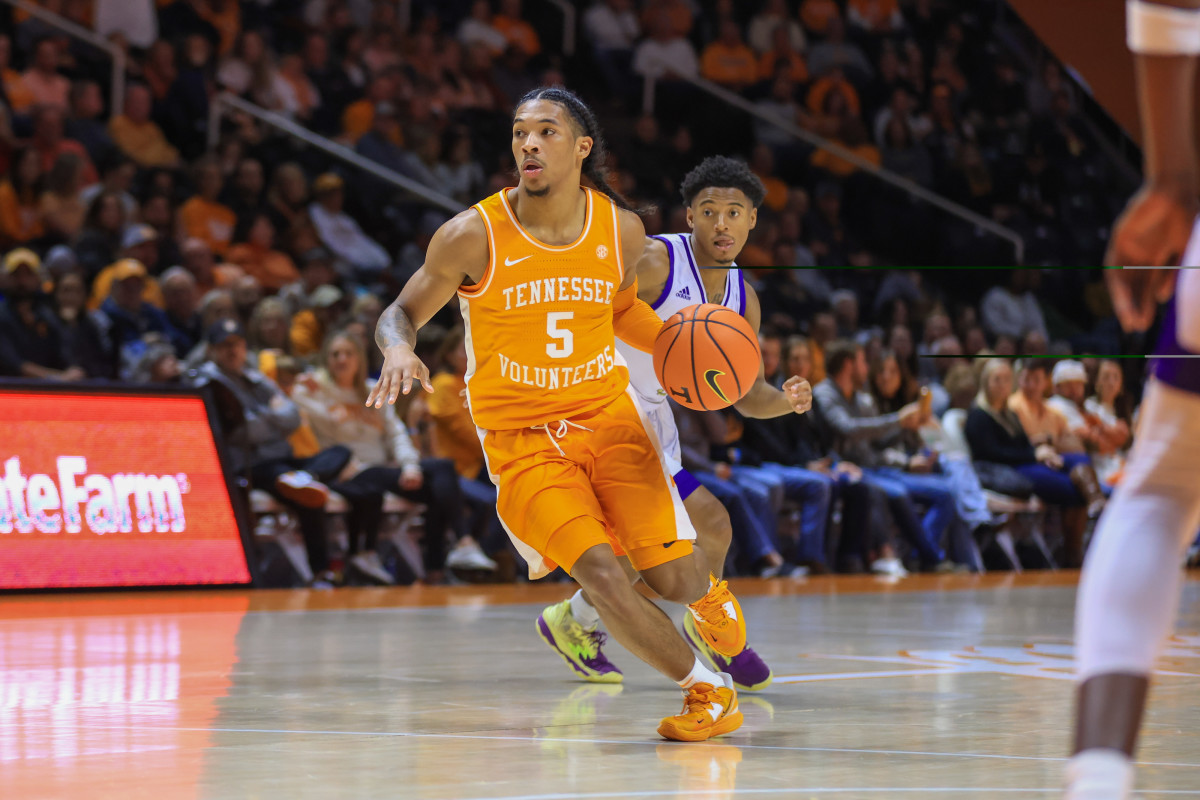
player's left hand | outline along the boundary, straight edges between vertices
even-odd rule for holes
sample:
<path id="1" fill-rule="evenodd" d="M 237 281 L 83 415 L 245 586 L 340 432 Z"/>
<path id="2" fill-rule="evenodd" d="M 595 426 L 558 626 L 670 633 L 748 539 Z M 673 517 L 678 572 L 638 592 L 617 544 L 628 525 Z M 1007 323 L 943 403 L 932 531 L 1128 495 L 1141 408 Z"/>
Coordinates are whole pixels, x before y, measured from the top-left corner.
<path id="1" fill-rule="evenodd" d="M 783 384 L 782 389 L 785 394 L 795 413 L 805 413 L 811 409 L 812 403 L 812 389 L 808 381 L 798 376 L 793 376 Z"/>

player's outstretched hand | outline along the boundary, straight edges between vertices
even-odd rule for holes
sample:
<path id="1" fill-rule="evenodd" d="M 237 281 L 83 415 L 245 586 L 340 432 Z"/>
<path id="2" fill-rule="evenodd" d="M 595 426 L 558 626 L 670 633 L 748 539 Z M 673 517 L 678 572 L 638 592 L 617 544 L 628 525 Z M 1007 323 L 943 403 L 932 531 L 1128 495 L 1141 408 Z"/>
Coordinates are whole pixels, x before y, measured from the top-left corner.
<path id="1" fill-rule="evenodd" d="M 1161 268 L 1178 266 L 1189 240 L 1200 204 L 1192 191 L 1175 191 L 1152 183 L 1144 186 L 1131 200 L 1115 224 L 1105 259 L 1105 265 L 1127 267 L 1153 267 L 1158 269 L 1127 269 L 1106 271 L 1106 279 L 1115 312 L 1123 328 L 1129 331 L 1144 331 L 1153 321 L 1158 304 L 1170 298 L 1177 270 Z"/>
<path id="2" fill-rule="evenodd" d="M 793 376 L 783 384 L 782 389 L 793 409 L 797 413 L 805 413 L 812 408 L 812 389 L 808 381 L 798 376 Z"/>
<path id="3" fill-rule="evenodd" d="M 384 349 L 385 359 L 380 378 L 366 400 L 366 405 L 381 408 L 384 402 L 394 405 L 400 394 L 409 394 L 414 380 L 419 382 L 427 392 L 433 392 L 428 369 L 408 345 L 397 345 Z"/>

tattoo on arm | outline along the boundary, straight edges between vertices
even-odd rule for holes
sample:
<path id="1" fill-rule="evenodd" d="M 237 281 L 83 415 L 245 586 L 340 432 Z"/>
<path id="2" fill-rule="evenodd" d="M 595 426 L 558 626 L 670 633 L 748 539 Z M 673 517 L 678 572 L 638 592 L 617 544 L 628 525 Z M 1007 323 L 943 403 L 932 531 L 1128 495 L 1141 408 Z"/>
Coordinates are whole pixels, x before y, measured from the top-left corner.
<path id="1" fill-rule="evenodd" d="M 393 346 L 404 344 L 412 348 L 416 345 L 416 331 L 408 315 L 398 302 L 393 302 L 383 312 L 377 325 L 375 336 L 376 343 L 382 351 Z"/>

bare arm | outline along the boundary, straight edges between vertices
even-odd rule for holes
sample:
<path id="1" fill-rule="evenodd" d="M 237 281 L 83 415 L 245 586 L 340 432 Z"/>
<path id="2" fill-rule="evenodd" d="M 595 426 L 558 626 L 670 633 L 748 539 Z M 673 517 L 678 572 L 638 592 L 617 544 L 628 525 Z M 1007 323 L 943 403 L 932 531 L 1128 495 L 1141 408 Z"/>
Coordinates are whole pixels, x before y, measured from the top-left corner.
<path id="1" fill-rule="evenodd" d="M 660 240 L 647 236 L 644 241 L 644 248 L 635 268 L 638 285 L 638 298 L 650 305 L 658 300 L 668 279 L 670 271 L 670 258 L 667 245 Z"/>
<path id="2" fill-rule="evenodd" d="M 1144 184 L 1116 223 L 1104 263 L 1113 266 L 1178 266 L 1191 232 L 1198 207 L 1197 193 L 1200 183 L 1194 141 L 1194 82 L 1196 62 L 1195 56 L 1134 54 L 1144 149 Z M 1157 303 L 1169 298 L 1176 274 L 1174 270 L 1106 271 L 1106 278 L 1117 316 L 1127 330 L 1145 330 L 1153 320 Z M 1157 4 L 1200 13 L 1200 0 L 1161 0 Z"/>
<path id="3" fill-rule="evenodd" d="M 617 337 L 631 346 L 648 353 L 653 351 L 654 343 L 664 323 L 648 304 L 639 298 L 637 266 L 641 258 L 646 241 L 644 227 L 640 219 L 633 212 L 621 211 L 619 215 L 620 223 L 620 244 L 624 274 L 620 288 L 613 300 L 614 331 Z"/>
<path id="4" fill-rule="evenodd" d="M 810 409 L 812 404 L 812 390 L 807 381 L 794 375 L 785 382 L 782 392 L 766 382 L 764 366 L 760 360 L 757 379 L 749 392 L 734 406 L 740 413 L 749 418 L 771 418 L 793 413 L 804 413 Z M 757 336 L 761 325 L 761 307 L 755 291 L 748 284 L 743 287 L 746 294 L 746 308 L 745 317 Z"/>
<path id="5" fill-rule="evenodd" d="M 380 408 L 385 401 L 393 405 L 401 393 L 408 394 L 415 379 L 429 392 L 433 392 L 428 370 L 413 353 L 417 333 L 454 295 L 464 282 L 476 283 L 484 278 L 488 262 L 488 244 L 484 223 L 475 210 L 467 209 L 442 226 L 430 242 L 424 264 L 405 285 L 397 299 L 384 310 L 376 329 L 376 342 L 384 354 L 385 362 L 379 379 L 365 403 Z"/>

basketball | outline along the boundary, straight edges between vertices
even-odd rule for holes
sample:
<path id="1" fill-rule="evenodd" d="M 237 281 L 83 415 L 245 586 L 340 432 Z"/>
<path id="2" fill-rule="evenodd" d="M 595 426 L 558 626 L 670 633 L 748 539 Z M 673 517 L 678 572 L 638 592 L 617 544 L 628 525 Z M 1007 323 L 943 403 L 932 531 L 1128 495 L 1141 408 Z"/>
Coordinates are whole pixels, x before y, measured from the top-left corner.
<path id="1" fill-rule="evenodd" d="M 669 397 L 684 406 L 696 410 L 719 410 L 730 406 L 745 396 L 759 375 L 761 356 L 756 335 L 748 322 L 737 312 L 718 304 L 702 304 L 684 308 L 666 321 L 656 340 L 653 356 L 655 374 Z"/>

